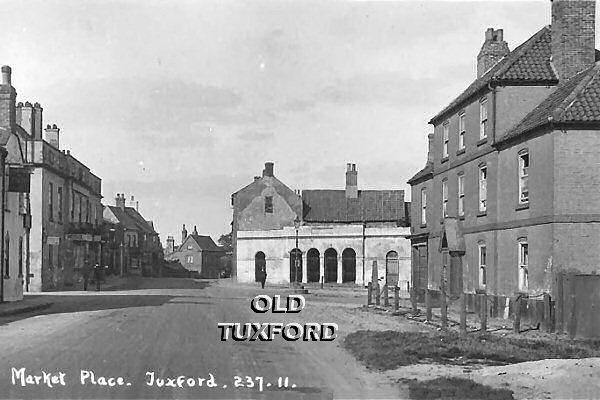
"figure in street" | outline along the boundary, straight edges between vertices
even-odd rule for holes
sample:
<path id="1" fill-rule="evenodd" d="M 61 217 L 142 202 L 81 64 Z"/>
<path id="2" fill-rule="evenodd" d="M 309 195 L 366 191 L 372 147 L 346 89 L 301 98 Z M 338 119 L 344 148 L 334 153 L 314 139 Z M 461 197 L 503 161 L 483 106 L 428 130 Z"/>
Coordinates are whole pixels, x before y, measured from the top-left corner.
<path id="1" fill-rule="evenodd" d="M 261 288 L 264 289 L 265 284 L 267 276 L 266 268 L 265 266 L 261 266 L 259 279 L 260 277 Z"/>
<path id="2" fill-rule="evenodd" d="M 86 260 L 84 263 L 83 270 L 83 291 L 87 291 L 88 284 L 90 276 L 91 271 L 91 267 L 90 262 Z"/>
<path id="3" fill-rule="evenodd" d="M 98 263 L 96 263 L 94 267 L 94 279 L 96 283 L 96 290 L 99 291 L 100 289 L 100 284 L 102 277 L 103 267 Z"/>

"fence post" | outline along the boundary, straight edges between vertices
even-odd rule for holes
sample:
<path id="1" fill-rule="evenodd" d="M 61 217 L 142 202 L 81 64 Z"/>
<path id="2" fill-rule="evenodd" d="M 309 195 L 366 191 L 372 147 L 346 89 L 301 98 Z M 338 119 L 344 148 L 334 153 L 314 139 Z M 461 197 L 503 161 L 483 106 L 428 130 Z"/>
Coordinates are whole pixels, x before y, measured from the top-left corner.
<path id="1" fill-rule="evenodd" d="M 442 330 L 448 329 L 447 328 L 447 300 L 446 295 L 445 284 L 442 282 L 440 289 L 441 308 L 440 315 L 441 313 L 441 326 Z"/>
<path id="2" fill-rule="evenodd" d="M 467 317 L 467 312 L 466 314 L 467 306 L 467 297 L 465 293 L 461 291 L 460 300 L 460 332 L 462 336 L 466 335 L 467 331 L 467 325 L 466 327 Z"/>
<path id="3" fill-rule="evenodd" d="M 513 329 L 515 333 L 520 333 L 520 329 L 521 309 L 521 296 L 517 295 L 515 299 L 514 321 Z"/>
<path id="4" fill-rule="evenodd" d="M 379 306 L 380 304 L 380 289 L 379 282 L 376 282 L 375 285 L 375 302 L 376 306 Z"/>
<path id="5" fill-rule="evenodd" d="M 485 334 L 487 331 L 487 295 L 488 294 L 484 293 L 481 295 L 480 308 L 480 319 L 481 325 L 480 334 Z"/>
<path id="6" fill-rule="evenodd" d="M 556 274 L 556 287 L 555 310 L 555 327 L 556 333 L 562 334 L 564 331 L 564 294 L 564 275 L 560 272 Z"/>
<path id="7" fill-rule="evenodd" d="M 568 276 L 568 293 L 570 301 L 569 300 L 569 304 L 567 330 L 570 338 L 575 338 L 577 330 L 577 319 L 576 310 L 577 312 L 576 303 L 576 297 L 575 288 L 576 290 L 575 281 L 575 274 L 569 273 Z"/>
<path id="8" fill-rule="evenodd" d="M 383 302 L 385 307 L 389 307 L 389 298 L 388 287 L 387 283 L 386 283 L 383 288 L 382 292 Z"/>
<path id="9" fill-rule="evenodd" d="M 551 332 L 553 331 L 552 327 L 552 323 L 551 302 L 551 298 L 549 294 L 545 293 L 543 297 L 544 311 L 544 319 L 545 331 L 547 332 Z"/>
<path id="10" fill-rule="evenodd" d="M 372 283 L 370 282 L 368 282 L 368 290 L 367 305 L 371 305 L 373 304 L 372 299 Z"/>
<path id="11" fill-rule="evenodd" d="M 324 287 L 324 277 L 321 277 L 321 282 L 320 286 L 322 290 Z"/>
<path id="12" fill-rule="evenodd" d="M 425 298 L 426 316 L 426 320 L 431 322 L 432 318 L 432 313 L 431 296 L 430 289 L 426 287 L 425 292 Z"/>
<path id="13" fill-rule="evenodd" d="M 397 286 L 396 285 L 394 292 L 394 311 L 397 312 L 399 308 L 399 289 L 401 289 Z"/>

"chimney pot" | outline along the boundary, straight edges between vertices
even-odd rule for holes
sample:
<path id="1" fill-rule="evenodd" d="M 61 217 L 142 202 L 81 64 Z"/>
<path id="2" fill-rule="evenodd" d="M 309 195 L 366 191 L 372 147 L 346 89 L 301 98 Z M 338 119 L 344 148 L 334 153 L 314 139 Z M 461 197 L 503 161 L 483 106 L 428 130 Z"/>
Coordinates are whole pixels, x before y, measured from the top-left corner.
<path id="1" fill-rule="evenodd" d="M 23 103 L 22 102 L 18 102 L 17 105 L 17 107 L 22 107 L 23 105 Z"/>

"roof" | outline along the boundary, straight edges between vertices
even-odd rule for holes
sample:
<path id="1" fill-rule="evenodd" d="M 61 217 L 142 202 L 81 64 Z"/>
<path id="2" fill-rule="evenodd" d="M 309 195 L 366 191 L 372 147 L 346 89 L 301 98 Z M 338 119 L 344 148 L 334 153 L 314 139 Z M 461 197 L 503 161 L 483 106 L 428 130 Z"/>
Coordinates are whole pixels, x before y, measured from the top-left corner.
<path id="1" fill-rule="evenodd" d="M 468 99 L 482 91 L 490 84 L 526 84 L 530 85 L 551 84 L 558 84 L 558 78 L 551 65 L 551 26 L 545 26 L 526 41 L 504 57 L 488 71 L 469 85 L 462 93 L 440 112 L 431 119 L 429 123 L 433 124 L 460 106 Z"/>
<path id="2" fill-rule="evenodd" d="M 359 190 L 357 199 L 347 199 L 345 190 L 303 190 L 302 195 L 304 220 L 308 222 L 339 222 L 343 223 L 356 222 L 406 222 L 406 215 L 403 190 Z"/>
<path id="3" fill-rule="evenodd" d="M 432 174 L 433 170 L 433 163 L 429 162 L 428 162 L 424 168 L 419 171 L 411 178 L 406 182 L 409 184 L 414 184 L 418 183 L 421 179 L 426 177 L 431 174 Z"/>
<path id="4" fill-rule="evenodd" d="M 197 243 L 201 250 L 218 251 L 225 251 L 225 250 L 215 244 L 211 237 L 203 235 L 192 234 L 188 236 L 191 238 Z"/>
<path id="5" fill-rule="evenodd" d="M 141 231 L 147 233 L 155 233 L 153 229 L 141 215 L 138 211 L 131 207 L 126 207 L 122 208 L 117 206 L 107 206 L 119 221 L 119 222 L 125 229 L 130 230 L 136 230 Z"/>
<path id="6" fill-rule="evenodd" d="M 600 122 L 600 62 L 576 75 L 569 80 L 559 85 L 551 94 L 504 135 L 498 142 L 499 143 L 514 139 L 536 128 L 553 123 L 576 123 L 583 124 L 587 123 Z"/>

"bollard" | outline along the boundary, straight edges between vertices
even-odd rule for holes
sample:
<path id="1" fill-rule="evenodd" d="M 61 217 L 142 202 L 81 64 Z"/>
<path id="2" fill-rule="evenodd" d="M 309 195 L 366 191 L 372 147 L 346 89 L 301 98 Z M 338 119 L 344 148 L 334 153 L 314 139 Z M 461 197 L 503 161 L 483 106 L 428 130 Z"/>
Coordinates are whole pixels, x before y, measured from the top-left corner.
<path id="1" fill-rule="evenodd" d="M 380 304 L 380 287 L 378 282 L 376 282 L 375 285 L 375 302 L 376 306 L 379 306 Z"/>
<path id="2" fill-rule="evenodd" d="M 367 305 L 371 305 L 373 304 L 372 299 L 372 284 L 370 281 L 368 284 L 368 292 Z"/>
<path id="3" fill-rule="evenodd" d="M 480 310 L 480 319 L 481 325 L 480 334 L 485 334 L 487 331 L 487 295 L 488 294 L 484 293 L 481 295 Z"/>
<path id="4" fill-rule="evenodd" d="M 425 292 L 425 300 L 426 314 L 426 318 L 427 322 L 432 320 L 432 315 L 431 296 L 430 289 L 426 287 Z"/>
<path id="5" fill-rule="evenodd" d="M 399 288 L 400 287 L 396 286 L 394 292 L 394 310 L 396 313 L 399 309 Z"/>
<path id="6" fill-rule="evenodd" d="M 447 302 L 445 290 L 442 290 L 440 295 L 441 301 L 441 312 L 440 310 L 441 318 L 441 326 L 442 330 L 446 330 L 447 328 Z"/>
<path id="7" fill-rule="evenodd" d="M 384 305 L 385 307 L 389 307 L 389 299 L 388 288 L 387 283 L 383 286 L 382 295 L 384 301 Z"/>
<path id="8" fill-rule="evenodd" d="M 514 321 L 513 330 L 516 333 L 520 333 L 520 329 L 521 309 L 521 300 L 520 295 L 517 295 L 515 301 Z"/>
<path id="9" fill-rule="evenodd" d="M 324 287 L 324 277 L 321 277 L 321 282 L 320 286 L 322 290 Z"/>
<path id="10" fill-rule="evenodd" d="M 552 317 L 551 308 L 551 299 L 549 294 L 545 293 L 543 296 L 544 312 L 544 325 L 545 331 L 549 333 L 553 331 Z"/>
<path id="11" fill-rule="evenodd" d="M 466 294 L 463 291 L 460 296 L 460 334 L 464 336 L 467 332 L 467 298 Z"/>

